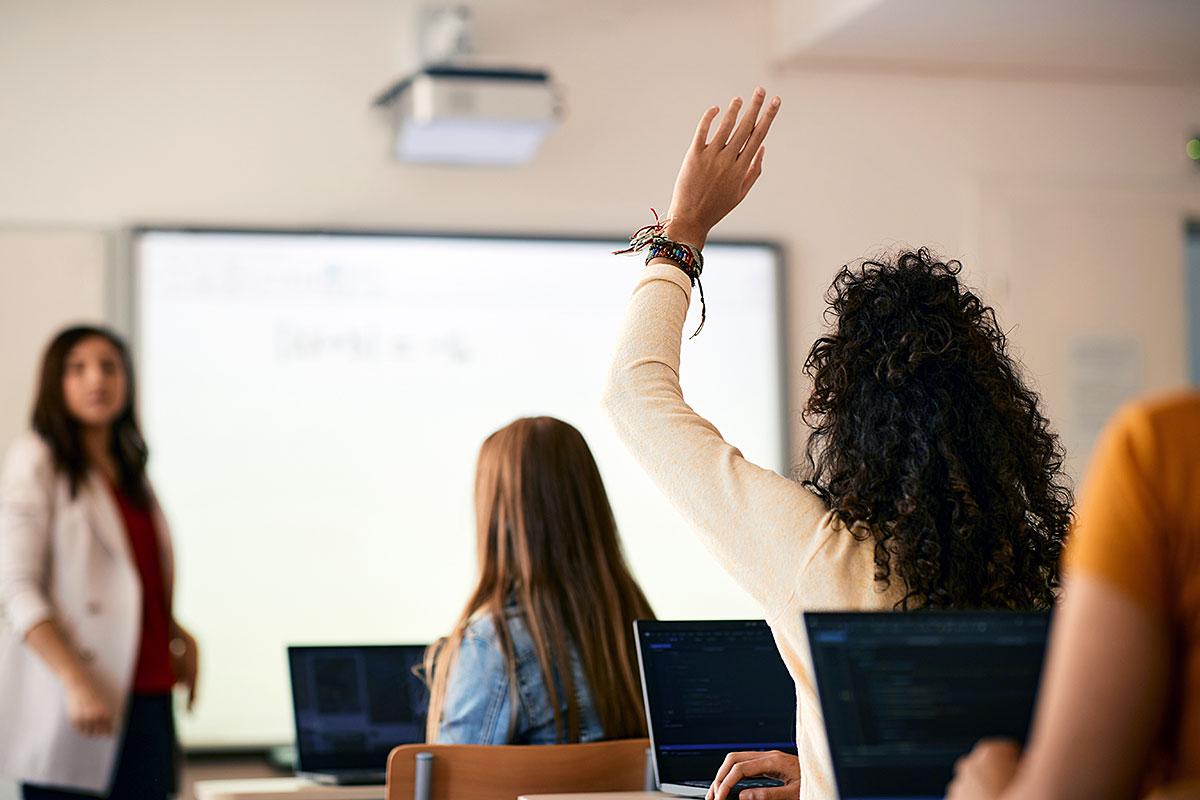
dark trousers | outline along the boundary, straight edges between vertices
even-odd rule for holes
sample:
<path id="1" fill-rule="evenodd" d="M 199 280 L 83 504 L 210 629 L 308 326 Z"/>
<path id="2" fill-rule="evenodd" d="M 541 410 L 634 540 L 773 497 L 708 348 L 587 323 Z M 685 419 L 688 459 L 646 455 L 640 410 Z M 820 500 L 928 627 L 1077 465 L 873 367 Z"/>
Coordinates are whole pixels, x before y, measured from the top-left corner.
<path id="1" fill-rule="evenodd" d="M 157 695 L 134 695 L 130 699 L 126 722 L 111 786 L 108 795 L 99 795 L 110 800 L 165 800 L 176 792 L 175 769 L 175 731 L 171 696 L 167 694 Z M 24 784 L 22 788 L 24 800 L 76 800 L 83 798 L 94 800 L 98 795 L 64 790 L 37 785 Z"/>

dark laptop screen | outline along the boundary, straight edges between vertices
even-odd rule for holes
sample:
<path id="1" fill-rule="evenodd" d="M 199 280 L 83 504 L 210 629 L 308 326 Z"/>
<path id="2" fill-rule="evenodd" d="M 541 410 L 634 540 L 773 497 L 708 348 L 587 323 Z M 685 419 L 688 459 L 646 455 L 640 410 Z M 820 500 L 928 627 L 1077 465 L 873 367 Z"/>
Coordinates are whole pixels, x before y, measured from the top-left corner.
<path id="1" fill-rule="evenodd" d="M 387 756 L 395 745 L 423 741 L 429 691 L 413 669 L 422 663 L 425 647 L 420 645 L 366 646 L 288 647 L 288 655 L 295 715 L 298 770 L 312 772 L 335 770 L 385 769 Z"/>
<path id="2" fill-rule="evenodd" d="M 1036 613 L 923 611 L 910 613 L 805 613 L 805 619 L 839 793 L 842 798 L 941 798 L 951 777 L 954 762 L 984 736 L 1003 736 L 1023 741 L 1028 731 L 1044 653 L 1050 616 Z"/>
<path id="3" fill-rule="evenodd" d="M 660 783 L 713 778 L 728 751 L 777 749 L 795 753 L 795 686 L 777 651 L 771 632 L 764 621 L 636 622 L 638 650 Z"/>

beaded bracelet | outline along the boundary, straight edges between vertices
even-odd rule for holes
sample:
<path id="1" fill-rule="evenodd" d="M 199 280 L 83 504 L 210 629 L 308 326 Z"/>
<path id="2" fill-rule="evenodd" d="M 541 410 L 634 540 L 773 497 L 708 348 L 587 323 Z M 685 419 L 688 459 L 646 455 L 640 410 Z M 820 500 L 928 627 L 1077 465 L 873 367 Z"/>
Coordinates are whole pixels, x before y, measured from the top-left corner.
<path id="1" fill-rule="evenodd" d="M 645 264 L 657 258 L 662 258 L 672 263 L 687 275 L 692 285 L 698 287 L 701 303 L 701 319 L 697 328 L 689 338 L 695 338 L 704 326 L 706 319 L 706 305 L 700 277 L 703 269 L 703 256 L 699 249 L 689 244 L 675 241 L 666 236 L 665 228 L 669 220 L 660 219 L 656 211 L 650 208 L 656 222 L 638 229 L 630 238 L 628 248 L 614 251 L 614 255 L 631 254 L 646 251 Z"/>

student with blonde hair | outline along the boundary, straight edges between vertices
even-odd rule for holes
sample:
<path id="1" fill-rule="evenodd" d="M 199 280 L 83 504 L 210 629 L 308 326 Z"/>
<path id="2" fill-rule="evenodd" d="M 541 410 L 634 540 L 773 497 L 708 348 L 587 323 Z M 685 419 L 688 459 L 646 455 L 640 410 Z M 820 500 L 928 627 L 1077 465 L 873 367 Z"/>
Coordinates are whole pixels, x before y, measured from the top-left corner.
<path id="1" fill-rule="evenodd" d="M 609 502 L 596 463 L 581 433 L 570 424 L 548 417 L 519 419 L 490 435 L 479 452 L 475 489 L 478 577 L 467 604 L 449 636 L 430 648 L 425 665 L 432 686 L 427 736 L 430 742 L 489 744 L 546 744 L 640 737 L 646 733 L 632 625 L 635 619 L 653 619 L 653 612 L 625 562 Z"/>

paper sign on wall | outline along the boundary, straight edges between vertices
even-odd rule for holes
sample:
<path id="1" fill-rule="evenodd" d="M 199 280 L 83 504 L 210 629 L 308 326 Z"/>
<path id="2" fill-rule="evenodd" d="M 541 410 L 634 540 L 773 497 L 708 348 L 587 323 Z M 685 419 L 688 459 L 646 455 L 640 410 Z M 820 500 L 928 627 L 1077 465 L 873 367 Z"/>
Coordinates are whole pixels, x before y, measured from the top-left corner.
<path id="1" fill-rule="evenodd" d="M 1075 457 L 1086 457 L 1108 421 L 1121 406 L 1141 393 L 1144 385 L 1144 369 L 1141 342 L 1134 337 L 1089 336 L 1075 339 L 1070 343 L 1069 360 L 1069 381 L 1071 396 L 1070 449 Z"/>

